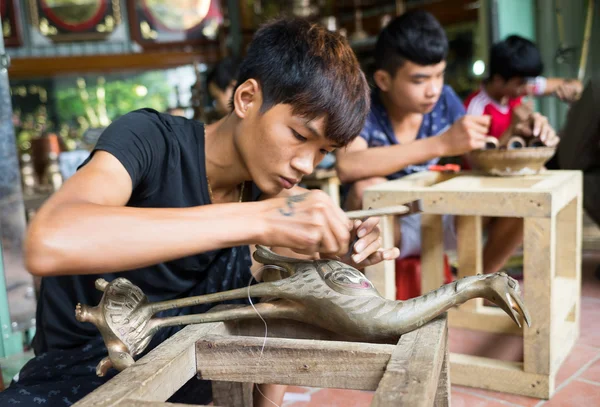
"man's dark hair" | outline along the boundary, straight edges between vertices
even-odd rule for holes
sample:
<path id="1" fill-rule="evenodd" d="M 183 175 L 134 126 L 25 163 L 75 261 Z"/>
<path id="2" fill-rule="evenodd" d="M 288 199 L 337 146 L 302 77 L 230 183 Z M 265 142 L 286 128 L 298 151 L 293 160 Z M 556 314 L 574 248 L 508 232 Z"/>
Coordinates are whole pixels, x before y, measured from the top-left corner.
<path id="1" fill-rule="evenodd" d="M 261 108 L 262 114 L 276 104 L 290 104 L 294 114 L 305 117 L 310 120 L 325 116 L 325 137 L 341 146 L 346 145 L 358 135 L 362 129 L 370 107 L 369 88 L 356 56 L 344 37 L 337 33 L 328 31 L 325 27 L 299 18 L 283 18 L 268 23 L 257 30 L 248 48 L 247 54 L 240 67 L 237 86 L 250 79 L 255 79 L 261 87 L 263 100 Z"/>
<path id="2" fill-rule="evenodd" d="M 505 80 L 509 80 L 516 77 L 526 78 L 540 76 L 543 70 L 543 64 L 540 53 L 536 45 L 532 41 L 516 35 L 512 35 L 493 45 L 490 51 L 489 72 L 489 78 L 493 78 L 494 75 L 498 75 Z"/>
<path id="3" fill-rule="evenodd" d="M 240 62 L 239 58 L 231 57 L 225 57 L 217 63 L 211 71 L 207 75 L 206 80 L 206 84 L 214 83 L 217 87 L 223 91 L 230 85 L 232 81 L 236 80 L 238 75 Z"/>
<path id="4" fill-rule="evenodd" d="M 384 70 L 394 76 L 396 72 L 407 61 L 423 66 L 436 64 L 446 60 L 448 52 L 448 39 L 442 26 L 432 14 L 422 10 L 413 10 L 405 13 L 395 18 L 380 32 L 375 49 L 375 70 Z"/>

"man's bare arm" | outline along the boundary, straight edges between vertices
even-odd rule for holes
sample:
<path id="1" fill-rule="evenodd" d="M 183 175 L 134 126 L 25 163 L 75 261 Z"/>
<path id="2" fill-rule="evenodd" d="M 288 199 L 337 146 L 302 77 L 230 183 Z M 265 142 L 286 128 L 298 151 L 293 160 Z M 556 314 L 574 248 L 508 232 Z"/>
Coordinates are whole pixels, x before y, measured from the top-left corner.
<path id="1" fill-rule="evenodd" d="M 352 183 L 364 179 L 374 177 L 385 177 L 411 165 L 422 163 L 443 155 L 442 147 L 437 138 L 433 137 L 415 141 L 408 144 L 368 148 L 367 142 L 362 138 L 358 137 L 345 148 L 336 151 L 336 169 L 341 183 Z"/>
<path id="2" fill-rule="evenodd" d="M 28 230 L 25 247 L 26 266 L 31 273 L 37 275 L 86 274 L 122 271 L 150 265 L 224 247 L 229 247 L 257 240 L 263 226 L 252 213 L 259 210 L 256 203 L 211 205 L 189 208 L 160 209 L 125 207 L 131 195 L 132 189 L 131 178 L 120 162 L 109 153 L 98 151 L 90 162 L 66 182 L 42 207 L 33 220 Z M 239 205 L 246 205 L 247 211 L 241 211 Z"/>

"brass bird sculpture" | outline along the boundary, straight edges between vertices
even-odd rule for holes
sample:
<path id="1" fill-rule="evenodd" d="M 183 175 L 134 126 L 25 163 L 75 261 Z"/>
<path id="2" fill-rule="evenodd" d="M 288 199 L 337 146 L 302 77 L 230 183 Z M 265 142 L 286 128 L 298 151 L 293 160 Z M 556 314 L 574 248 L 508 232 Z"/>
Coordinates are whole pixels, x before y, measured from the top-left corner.
<path id="1" fill-rule="evenodd" d="M 96 280 L 96 288 L 104 292 L 99 304 L 94 307 L 78 304 L 76 308 L 76 317 L 79 321 L 93 323 L 100 331 L 109 353 L 96 367 L 97 376 L 103 376 L 112 367 L 121 371 L 134 363 L 134 357 L 144 351 L 154 334 L 163 327 L 254 318 L 259 316 L 251 306 L 199 314 L 161 318 L 152 318 L 157 312 L 170 309 L 251 297 L 269 299 L 254 306 L 263 318 L 290 319 L 318 326 L 341 335 L 362 340 L 378 340 L 398 337 L 422 326 L 450 308 L 477 297 L 485 298 L 502 308 L 520 328 L 522 319 L 530 326 L 529 313 L 521 300 L 518 282 L 503 272 L 465 277 L 418 297 L 405 301 L 396 301 L 383 298 L 363 273 L 347 264 L 333 260 L 303 260 L 281 256 L 262 246 L 258 246 L 253 256 L 261 264 L 282 267 L 288 273 L 284 278 L 224 292 L 160 302 L 150 303 L 140 288 L 123 278 L 118 278 L 109 283 L 102 279 Z"/>

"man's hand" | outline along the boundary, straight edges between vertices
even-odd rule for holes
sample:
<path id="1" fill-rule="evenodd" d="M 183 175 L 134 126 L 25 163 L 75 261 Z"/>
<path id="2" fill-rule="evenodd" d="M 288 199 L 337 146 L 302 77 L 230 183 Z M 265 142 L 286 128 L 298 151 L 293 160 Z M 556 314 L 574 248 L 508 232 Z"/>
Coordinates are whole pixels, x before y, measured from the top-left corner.
<path id="1" fill-rule="evenodd" d="M 369 218 L 362 222 L 358 220 L 353 221 L 348 218 L 343 210 L 336 205 L 327 194 L 319 190 L 312 190 L 300 194 L 282 198 L 274 198 L 260 202 L 266 206 L 266 210 L 262 212 L 262 217 L 266 224 L 263 235 L 259 240 L 259 244 L 269 247 L 277 247 L 288 248 L 299 254 L 315 257 L 336 259 L 357 268 L 363 268 L 380 262 L 384 260 L 391 260 L 400 256 L 397 248 L 385 249 L 381 248 L 379 221 L 378 217 Z M 350 248 L 351 241 L 359 237 Z"/>
<path id="2" fill-rule="evenodd" d="M 489 131 L 491 120 L 491 116 L 479 116 L 465 115 L 455 122 L 446 132 L 439 136 L 443 146 L 444 156 L 457 156 L 478 149 L 484 148 L 485 144 L 485 138 Z"/>
<path id="3" fill-rule="evenodd" d="M 258 243 L 270 247 L 287 247 L 301 254 L 312 255 L 319 253 L 335 256 L 341 256 L 348 252 L 353 224 L 341 208 L 334 203 L 328 195 L 319 190 L 311 190 L 305 193 L 279 198 L 274 198 L 261 202 L 266 208 L 262 212 L 261 217 L 265 226 Z"/>
<path id="4" fill-rule="evenodd" d="M 382 249 L 381 231 L 378 225 L 380 218 L 376 217 L 367 218 L 364 222 L 355 219 L 352 237 L 359 237 L 346 255 L 342 256 L 339 260 L 358 269 L 373 265 L 385 260 L 394 260 L 400 255 L 399 248 Z M 325 254 L 322 258 L 330 257 Z"/>

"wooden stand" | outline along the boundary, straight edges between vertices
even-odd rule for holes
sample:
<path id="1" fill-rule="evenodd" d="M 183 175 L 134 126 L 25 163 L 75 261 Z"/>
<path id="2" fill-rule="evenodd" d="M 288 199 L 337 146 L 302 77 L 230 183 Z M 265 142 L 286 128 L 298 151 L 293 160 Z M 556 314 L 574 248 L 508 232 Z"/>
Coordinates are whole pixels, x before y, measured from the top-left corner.
<path id="1" fill-rule="evenodd" d="M 310 188 L 318 188 L 327 193 L 338 206 L 340 206 L 340 182 L 337 176 L 337 173 L 335 169 L 317 169 L 310 175 L 303 178 L 301 183 Z"/>
<path id="2" fill-rule="evenodd" d="M 269 337 L 261 354 L 264 338 L 264 325 L 260 320 L 205 324 L 188 326 L 111 380 L 75 404 L 79 407 L 137 406 L 164 407 L 180 406 L 163 402 L 195 375 L 202 379 L 212 380 L 214 405 L 225 407 L 252 407 L 253 383 L 271 383 L 328 388 L 356 389 L 376 391 L 372 406 L 450 406 L 447 340 L 447 323 L 445 314 L 419 329 L 402 336 L 397 343 L 367 343 L 344 340 L 331 333 L 308 325 L 282 320 L 268 322 Z"/>
<path id="3" fill-rule="evenodd" d="M 480 300 L 471 301 L 449 312 L 449 326 L 499 333 L 522 335 L 524 343 L 524 363 L 519 363 L 450 353 L 452 383 L 541 398 L 550 398 L 554 392 L 556 373 L 574 345 L 579 333 L 581 274 L 582 175 L 580 171 L 547 171 L 537 175 L 506 178 L 490 177 L 475 173 L 446 174 L 427 172 L 411 175 L 399 180 L 373 186 L 365 192 L 364 207 L 381 208 L 421 199 L 423 204 L 422 227 L 422 291 L 426 292 L 443 285 L 443 269 L 442 214 L 457 214 L 459 277 L 482 273 L 482 216 L 524 218 L 524 301 L 531 315 L 533 325 L 520 330 L 501 309 L 484 306 Z M 390 265 L 377 265 L 382 269 Z"/>

